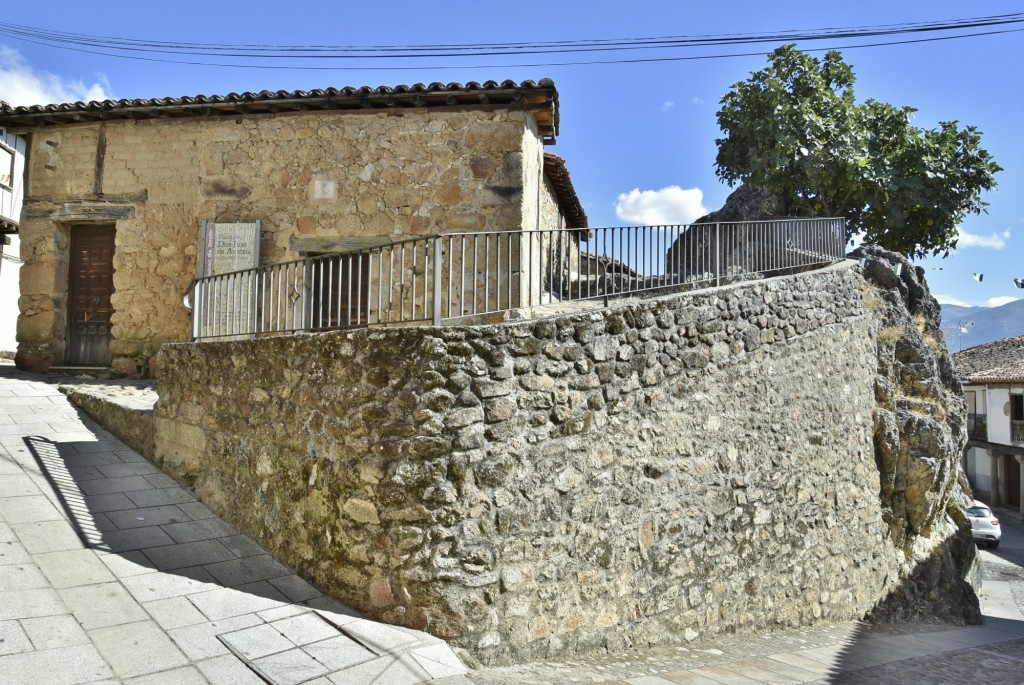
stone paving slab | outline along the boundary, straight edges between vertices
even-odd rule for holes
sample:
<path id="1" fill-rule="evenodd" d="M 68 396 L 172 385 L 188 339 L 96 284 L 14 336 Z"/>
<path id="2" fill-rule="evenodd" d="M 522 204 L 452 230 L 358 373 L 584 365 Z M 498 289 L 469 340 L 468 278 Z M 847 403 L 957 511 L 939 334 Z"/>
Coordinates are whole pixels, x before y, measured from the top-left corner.
<path id="1" fill-rule="evenodd" d="M 218 518 L 187 491 L 71 405 L 52 383 L 0 364 L 0 684 L 127 683 L 134 685 L 304 685 L 418 683 L 468 672 L 448 646 L 423 633 L 376 624 L 316 590 L 230 524 Z M 140 409 L 156 395 L 145 388 L 130 400 Z"/>

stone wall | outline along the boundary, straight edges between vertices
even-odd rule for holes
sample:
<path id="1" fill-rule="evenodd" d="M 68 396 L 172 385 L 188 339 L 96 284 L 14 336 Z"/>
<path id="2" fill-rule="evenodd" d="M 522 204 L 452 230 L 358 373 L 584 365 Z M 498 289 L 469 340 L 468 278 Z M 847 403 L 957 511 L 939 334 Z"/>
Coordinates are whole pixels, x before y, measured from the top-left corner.
<path id="1" fill-rule="evenodd" d="M 18 328 L 20 366 L 37 371 L 65 362 L 68 254 L 71 232 L 82 223 L 116 226 L 112 330 L 113 371 L 125 375 L 147 375 L 159 371 L 150 364 L 162 342 L 189 340 L 190 324 L 181 294 L 196 275 L 201 220 L 262 221 L 262 264 L 297 258 L 306 243 L 328 252 L 331 239 L 356 237 L 390 239 L 437 233 L 532 228 L 539 215 L 538 202 L 552 202 L 542 178 L 542 147 L 532 115 L 518 110 L 443 111 L 405 109 L 393 112 L 325 112 L 117 121 L 45 127 L 33 132 L 29 171 L 30 184 L 21 229 L 25 265 L 21 273 L 21 315 Z"/>
<path id="2" fill-rule="evenodd" d="M 467 649 L 485 663 L 711 636 L 717 633 L 863 617 L 883 598 L 900 592 L 918 562 L 887 524 L 873 440 L 879 320 L 865 304 L 866 282 L 848 262 L 822 271 L 622 304 L 606 310 L 492 326 L 379 330 L 164 347 L 164 374 L 155 416 L 157 457 L 166 470 L 189 483 L 205 503 L 247 531 L 323 589 L 386 621 L 425 629 Z M 949 526 L 915 537 L 918 556 L 943 542 Z"/>

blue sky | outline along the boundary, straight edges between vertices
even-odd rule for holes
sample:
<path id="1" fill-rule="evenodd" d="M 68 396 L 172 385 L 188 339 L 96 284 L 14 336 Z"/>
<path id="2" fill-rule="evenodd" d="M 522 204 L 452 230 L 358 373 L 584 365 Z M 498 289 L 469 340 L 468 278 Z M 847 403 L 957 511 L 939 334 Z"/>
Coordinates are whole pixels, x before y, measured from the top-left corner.
<path id="1" fill-rule="evenodd" d="M 581 58 L 573 55 L 478 57 L 458 62 L 426 57 L 386 63 L 389 69 L 299 70 L 245 69 L 150 62 L 58 49 L 0 35 L 0 98 L 16 104 L 102 98 L 140 98 L 319 87 L 553 78 L 560 92 L 561 132 L 553 151 L 566 159 L 576 189 L 594 226 L 664 221 L 684 222 L 721 205 L 730 191 L 714 175 L 717 103 L 730 86 L 762 66 L 773 44 L 651 52 L 641 56 L 676 57 L 750 51 L 757 56 L 634 64 L 515 66 L 522 63 L 562 62 Z M 473 1 L 348 3 L 295 0 L 266 9 L 255 3 L 180 0 L 174 3 L 101 4 L 50 0 L 5 7 L 1 22 L 89 35 L 219 44 L 351 45 L 356 46 L 491 43 L 774 32 L 958 19 L 1023 11 L 1021 2 L 874 1 L 852 3 L 735 1 L 724 3 L 635 0 L 631 3 L 527 1 L 497 6 Z M 990 213 L 965 220 L 960 249 L 951 258 L 922 260 L 933 292 L 942 301 L 971 305 L 993 305 L 1024 296 L 1011 279 L 1024 277 L 1024 147 L 1022 139 L 1024 32 L 895 46 L 841 49 L 858 41 L 836 40 L 801 43 L 801 49 L 840 48 L 857 73 L 857 99 L 873 98 L 919 109 L 915 124 L 929 129 L 944 119 L 975 125 L 983 132 L 983 144 L 1005 170 L 998 175 L 999 191 L 986 195 Z M 637 56 L 603 52 L 597 59 Z M 971 278 L 974 272 L 986 274 L 982 283 Z"/>

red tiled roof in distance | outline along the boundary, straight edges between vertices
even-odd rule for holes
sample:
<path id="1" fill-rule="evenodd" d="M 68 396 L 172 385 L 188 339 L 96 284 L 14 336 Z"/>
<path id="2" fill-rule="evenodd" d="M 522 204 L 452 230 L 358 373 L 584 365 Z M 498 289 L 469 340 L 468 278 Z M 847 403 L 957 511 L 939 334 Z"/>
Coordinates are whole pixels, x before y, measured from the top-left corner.
<path id="1" fill-rule="evenodd" d="M 996 341 L 963 350 L 952 355 L 957 369 L 963 383 L 968 384 L 997 383 L 1011 383 L 1024 382 L 1024 336 L 1020 336 Z"/>

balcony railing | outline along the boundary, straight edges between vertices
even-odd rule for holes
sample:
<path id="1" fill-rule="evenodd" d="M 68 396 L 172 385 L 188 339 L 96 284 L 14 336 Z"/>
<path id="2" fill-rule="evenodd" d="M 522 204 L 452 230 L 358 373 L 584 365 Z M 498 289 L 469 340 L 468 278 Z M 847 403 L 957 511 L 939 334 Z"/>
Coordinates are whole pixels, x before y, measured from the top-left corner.
<path id="1" fill-rule="evenodd" d="M 456 233 L 406 240 L 356 252 L 326 255 L 196 279 L 185 298 L 193 303 L 193 340 L 391 324 L 431 322 L 435 325 L 464 316 L 480 315 L 565 301 L 615 297 L 717 285 L 760 275 L 770 275 L 824 266 L 844 259 L 844 219 L 790 219 L 755 222 L 500 232 Z"/>
<path id="2" fill-rule="evenodd" d="M 1011 441 L 1015 444 L 1024 444 L 1024 421 L 1020 420 L 1011 420 Z"/>
<path id="3" fill-rule="evenodd" d="M 987 418 L 985 414 L 968 413 L 967 418 L 968 437 L 972 440 L 983 441 L 988 441 L 987 424 Z"/>

